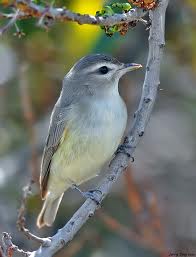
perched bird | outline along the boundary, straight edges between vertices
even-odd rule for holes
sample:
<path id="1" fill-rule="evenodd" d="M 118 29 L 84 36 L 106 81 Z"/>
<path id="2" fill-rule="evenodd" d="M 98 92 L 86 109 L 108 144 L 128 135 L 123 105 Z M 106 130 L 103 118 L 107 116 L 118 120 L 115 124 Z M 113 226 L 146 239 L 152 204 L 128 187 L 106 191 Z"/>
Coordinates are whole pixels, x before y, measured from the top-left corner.
<path id="1" fill-rule="evenodd" d="M 124 102 L 119 94 L 118 87 L 119 80 L 124 73 L 143 67 L 139 64 L 132 63 L 125 64 L 110 56 L 102 54 L 93 54 L 84 57 L 78 61 L 64 77 L 62 89 L 59 99 L 55 105 L 51 116 L 49 130 L 43 154 L 40 178 L 41 196 L 44 201 L 42 209 L 38 217 L 37 222 L 37 227 L 47 226 L 51 226 L 54 221 L 61 201 L 64 193 L 71 185 L 70 181 L 78 185 L 96 176 L 98 172 L 106 162 L 110 160 L 118 146 L 124 133 L 127 121 L 127 110 Z"/>

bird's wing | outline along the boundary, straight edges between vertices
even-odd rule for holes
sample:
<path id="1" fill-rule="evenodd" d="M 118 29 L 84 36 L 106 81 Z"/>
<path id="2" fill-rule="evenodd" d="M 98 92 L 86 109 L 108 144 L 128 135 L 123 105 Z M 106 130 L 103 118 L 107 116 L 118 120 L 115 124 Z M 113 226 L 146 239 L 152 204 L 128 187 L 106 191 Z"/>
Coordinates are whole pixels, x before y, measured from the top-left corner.
<path id="1" fill-rule="evenodd" d="M 62 108 L 58 106 L 54 106 L 53 112 L 51 116 L 48 134 L 46 142 L 44 149 L 42 160 L 40 178 L 40 182 L 41 196 L 44 200 L 44 198 L 47 192 L 47 187 L 50 170 L 51 162 L 53 155 L 57 149 L 62 135 L 64 133 L 66 133 L 66 113 L 65 108 Z"/>

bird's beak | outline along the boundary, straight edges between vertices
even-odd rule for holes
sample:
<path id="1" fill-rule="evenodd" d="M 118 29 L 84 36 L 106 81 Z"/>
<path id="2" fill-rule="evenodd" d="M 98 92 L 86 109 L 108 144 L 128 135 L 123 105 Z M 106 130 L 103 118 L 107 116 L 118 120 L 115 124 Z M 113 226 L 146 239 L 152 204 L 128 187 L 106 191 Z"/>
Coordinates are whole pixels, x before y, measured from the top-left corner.
<path id="1" fill-rule="evenodd" d="M 119 79 L 121 77 L 128 72 L 131 71 L 141 68 L 142 66 L 141 64 L 131 63 L 124 64 L 122 63 L 116 73 L 116 75 Z"/>
<path id="2" fill-rule="evenodd" d="M 127 72 L 135 70 L 140 68 L 143 66 L 141 64 L 131 63 L 126 63 L 128 64 L 123 64 L 123 65 L 120 70 L 125 74 Z"/>

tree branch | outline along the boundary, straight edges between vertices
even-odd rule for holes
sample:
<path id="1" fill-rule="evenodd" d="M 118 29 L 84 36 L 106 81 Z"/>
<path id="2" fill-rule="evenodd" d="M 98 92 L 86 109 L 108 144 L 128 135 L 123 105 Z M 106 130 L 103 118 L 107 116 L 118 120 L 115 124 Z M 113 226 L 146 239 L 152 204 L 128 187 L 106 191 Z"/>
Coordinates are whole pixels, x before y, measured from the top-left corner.
<path id="1" fill-rule="evenodd" d="M 90 14 L 82 14 L 73 12 L 65 8 L 56 8 L 52 6 L 42 6 L 28 0 L 15 0 L 13 4 L 15 8 L 21 11 L 17 17 L 18 20 L 32 18 L 32 17 L 38 19 L 38 25 L 43 27 L 47 27 L 51 25 L 55 21 L 65 22 L 69 21 L 76 22 L 81 25 L 86 24 L 104 26 L 111 26 L 117 24 L 129 23 L 133 21 L 138 21 L 148 12 L 141 8 L 134 8 L 129 11 L 125 13 L 111 15 L 106 17 L 89 15 Z M 0 14 L 0 18 L 7 18 L 12 20 L 12 25 L 15 18 L 15 14 Z M 4 28 L 0 29 L 4 31 Z M 5 27 L 7 28 L 7 24 Z"/>
<path id="2" fill-rule="evenodd" d="M 115 181 L 117 180 L 128 165 L 130 158 L 144 133 L 145 128 L 149 120 L 156 97 L 159 85 L 160 65 L 162 54 L 165 43 L 164 37 L 165 23 L 165 13 L 169 0 L 162 0 L 154 11 L 150 11 L 150 16 L 152 23 L 150 30 L 149 43 L 149 51 L 146 69 L 145 79 L 143 85 L 143 89 L 139 107 L 136 113 L 134 124 L 125 140 L 124 145 L 126 152 L 117 154 L 108 167 L 107 176 L 102 180 L 97 192 L 97 197 L 102 201 L 107 195 Z M 49 257 L 51 256 L 68 243 L 86 222 L 94 213 L 98 207 L 96 203 L 91 199 L 87 199 L 84 203 L 67 223 L 63 228 L 59 229 L 57 233 L 51 238 L 51 243 L 50 247 L 45 247 L 41 246 L 38 250 L 32 253 L 30 257 Z"/>
<path id="3" fill-rule="evenodd" d="M 143 87 L 142 94 L 138 110 L 136 112 L 133 125 L 126 138 L 123 145 L 124 152 L 119 152 L 111 162 L 106 173 L 109 174 L 102 180 L 97 192 L 97 197 L 101 202 L 109 192 L 112 186 L 117 180 L 128 165 L 130 158 L 144 133 L 146 126 L 149 121 L 156 97 L 159 85 L 160 65 L 162 54 L 165 43 L 164 39 L 165 17 L 165 13 L 169 0 L 160 0 L 158 7 L 154 10 L 149 12 L 152 23 L 150 30 L 149 43 L 149 51 L 144 82 Z M 66 245 L 75 235 L 91 216 L 92 217 L 99 206 L 91 199 L 87 199 L 81 207 L 76 212 L 63 228 L 59 229 L 57 233 L 51 238 L 51 244 L 47 247 L 43 245 L 37 250 L 31 253 L 29 257 L 52 257 L 55 253 Z M 91 21 L 95 19 L 90 16 L 87 16 L 86 23 L 95 24 Z M 114 19 L 110 17 L 104 21 L 104 25 L 108 24 L 108 19 Z M 19 1 L 23 3 L 28 1 Z M 70 19 L 75 19 L 74 17 L 70 17 Z"/>
<path id="4" fill-rule="evenodd" d="M 12 243 L 12 239 L 10 235 L 8 233 L 4 232 L 3 231 L 2 244 L 3 242 L 3 247 L 1 247 L 1 251 L 0 252 L 2 256 L 3 257 L 12 257 L 14 252 L 20 253 L 21 255 L 26 257 L 30 256 L 31 253 L 18 248 L 18 246 L 17 246 Z"/>
<path id="5" fill-rule="evenodd" d="M 24 234 L 29 240 L 33 240 L 38 243 L 45 246 L 49 246 L 51 242 L 49 238 L 41 238 L 31 233 L 26 227 L 26 221 L 25 217 L 27 201 L 28 198 L 31 193 L 32 186 L 34 183 L 35 182 L 31 180 L 23 189 L 23 194 L 22 198 L 21 205 L 18 211 L 18 218 L 16 223 L 17 225 L 18 230 L 24 233 Z"/>

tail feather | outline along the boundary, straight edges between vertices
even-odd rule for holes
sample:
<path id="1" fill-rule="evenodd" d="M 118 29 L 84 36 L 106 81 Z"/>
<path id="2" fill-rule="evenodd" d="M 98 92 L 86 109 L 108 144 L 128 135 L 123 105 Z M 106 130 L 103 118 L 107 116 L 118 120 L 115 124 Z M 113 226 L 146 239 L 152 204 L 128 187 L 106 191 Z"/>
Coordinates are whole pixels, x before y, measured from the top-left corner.
<path id="1" fill-rule="evenodd" d="M 37 226 L 40 228 L 44 226 L 51 226 L 53 223 L 56 217 L 57 212 L 61 201 L 63 196 L 63 194 L 61 194 L 58 198 L 54 199 L 50 198 L 49 194 L 48 196 L 47 194 L 41 211 L 37 219 Z"/>

